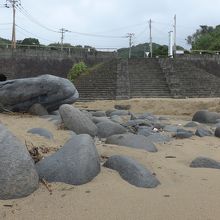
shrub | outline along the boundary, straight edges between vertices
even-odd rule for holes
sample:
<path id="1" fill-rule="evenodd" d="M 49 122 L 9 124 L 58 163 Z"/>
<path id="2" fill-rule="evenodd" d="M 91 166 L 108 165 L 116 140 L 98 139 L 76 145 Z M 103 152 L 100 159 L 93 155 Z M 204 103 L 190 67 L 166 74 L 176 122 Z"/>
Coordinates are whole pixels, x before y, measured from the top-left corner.
<path id="1" fill-rule="evenodd" d="M 88 72 L 88 69 L 85 63 L 84 62 L 80 62 L 78 63 L 73 65 L 73 66 L 70 70 L 68 74 L 68 79 L 71 81 L 73 81 L 80 75 Z"/>

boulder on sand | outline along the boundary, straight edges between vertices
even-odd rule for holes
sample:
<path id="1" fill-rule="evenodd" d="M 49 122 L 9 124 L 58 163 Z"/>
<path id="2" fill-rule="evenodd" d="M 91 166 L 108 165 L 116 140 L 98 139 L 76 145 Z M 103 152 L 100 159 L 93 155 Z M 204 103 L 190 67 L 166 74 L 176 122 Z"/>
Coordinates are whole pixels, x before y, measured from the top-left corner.
<path id="1" fill-rule="evenodd" d="M 97 132 L 97 127 L 89 117 L 78 109 L 72 106 L 72 105 L 64 104 L 66 105 L 62 105 L 59 109 L 60 114 L 66 128 L 73 131 L 77 134 L 88 134 L 92 136 L 96 136 Z"/>
<path id="2" fill-rule="evenodd" d="M 192 119 L 192 121 L 195 121 L 201 123 L 217 123 L 217 120 L 220 119 L 220 113 L 215 112 L 211 112 L 204 110 L 200 111 L 199 111 L 195 113 Z"/>
<path id="3" fill-rule="evenodd" d="M 84 184 L 92 180 L 100 171 L 100 165 L 99 156 L 95 145 L 93 140 L 90 136 L 86 134 L 81 135 L 73 136 L 70 140 L 66 142 L 64 146 L 58 151 L 50 156 L 47 157 L 36 164 L 36 167 L 40 177 L 50 182 L 63 182 L 69 184 L 75 185 L 79 185 Z"/>
<path id="4" fill-rule="evenodd" d="M 25 146 L 7 129 L 0 123 L 0 199 L 15 199 L 27 196 L 34 192 L 38 188 L 39 178 L 35 167 L 34 162 L 31 157 Z"/>
<path id="5" fill-rule="evenodd" d="M 97 124 L 98 130 L 98 137 L 102 138 L 106 138 L 113 135 L 126 133 L 127 132 L 126 128 L 125 128 L 119 124 L 118 123 L 110 122 L 101 122 Z"/>
<path id="6" fill-rule="evenodd" d="M 104 166 L 111 169 L 118 171 L 121 177 L 129 183 L 138 187 L 149 188 L 154 188 L 160 184 L 160 183 L 157 179 L 150 171 L 133 159 L 129 157 L 116 155 L 111 157 L 105 162 Z"/>
<path id="7" fill-rule="evenodd" d="M 138 149 L 143 149 L 149 152 L 157 152 L 157 149 L 155 145 L 147 139 L 148 138 L 142 135 L 137 135 L 130 133 L 125 133 L 127 134 L 113 135 L 107 138 L 106 143 L 109 144 L 113 144 L 123 146 L 125 146 Z"/>
<path id="8" fill-rule="evenodd" d="M 220 169 L 220 163 L 212 159 L 204 157 L 198 157 L 192 161 L 190 165 L 190 167 L 195 168 L 209 168 Z"/>
<path id="9" fill-rule="evenodd" d="M 6 109 L 11 111 L 22 112 L 28 112 L 31 106 L 37 103 L 41 104 L 48 111 L 52 111 L 58 109 L 60 105 L 65 104 L 72 104 L 77 100 L 79 96 L 78 92 L 73 84 L 69 80 L 51 75 L 42 75 L 42 76 L 30 78 L 18 79 L 5 81 L 0 83 L 0 98 L 2 107 Z"/>

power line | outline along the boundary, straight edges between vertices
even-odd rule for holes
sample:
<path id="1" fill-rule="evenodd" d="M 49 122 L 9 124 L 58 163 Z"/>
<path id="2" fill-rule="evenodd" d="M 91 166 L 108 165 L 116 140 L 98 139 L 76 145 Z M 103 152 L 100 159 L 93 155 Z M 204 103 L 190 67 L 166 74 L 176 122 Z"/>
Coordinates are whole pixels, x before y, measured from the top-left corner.
<path id="1" fill-rule="evenodd" d="M 37 20 L 25 9 L 24 8 L 22 5 L 16 5 L 16 7 L 20 12 L 21 13 L 25 16 L 32 22 L 45 29 L 51 32 L 58 33 L 59 33 L 59 31 L 48 27 L 41 23 Z"/>
<path id="2" fill-rule="evenodd" d="M 18 25 L 16 25 L 18 28 L 33 36 L 38 38 L 49 42 L 51 43 L 54 42 L 45 38 L 39 37 L 38 35 L 34 34 L 33 33 Z"/>

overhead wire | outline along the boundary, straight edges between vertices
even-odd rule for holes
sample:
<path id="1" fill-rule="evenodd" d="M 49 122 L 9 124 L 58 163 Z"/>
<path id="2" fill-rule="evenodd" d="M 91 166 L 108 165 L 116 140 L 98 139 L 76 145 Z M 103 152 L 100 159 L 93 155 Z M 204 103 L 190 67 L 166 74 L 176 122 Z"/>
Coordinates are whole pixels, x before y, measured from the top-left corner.
<path id="1" fill-rule="evenodd" d="M 20 26 L 16 24 L 16 28 L 17 27 L 22 30 L 31 35 L 38 38 L 52 43 L 52 41 L 45 38 L 40 37 L 37 35 L 31 32 Z"/>

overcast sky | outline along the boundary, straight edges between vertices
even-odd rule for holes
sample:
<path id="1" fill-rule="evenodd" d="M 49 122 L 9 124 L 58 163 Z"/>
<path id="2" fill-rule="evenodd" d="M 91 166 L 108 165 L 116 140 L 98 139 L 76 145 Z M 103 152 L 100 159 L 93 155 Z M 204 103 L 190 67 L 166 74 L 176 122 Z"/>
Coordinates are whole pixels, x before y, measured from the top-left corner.
<path id="1" fill-rule="evenodd" d="M 121 38 L 128 33 L 135 33 L 134 44 L 144 43 L 149 41 L 149 31 L 148 20 L 152 19 L 153 42 L 164 44 L 168 44 L 168 31 L 173 30 L 173 15 L 177 14 L 177 44 L 186 47 L 185 38 L 192 33 L 201 25 L 205 24 L 214 26 L 220 24 L 220 0 L 183 0 L 185 1 L 176 0 L 80 0 L 21 0 L 22 8 L 18 10 L 16 15 L 17 33 L 17 39 L 20 40 L 29 37 L 39 38 L 40 43 L 47 44 L 55 42 L 60 42 L 60 38 L 61 34 L 56 32 L 62 27 L 73 31 L 65 34 L 64 42 L 76 45 L 90 45 L 99 48 L 119 48 L 128 46 L 128 38 Z M 0 7 L 0 37 L 11 39 L 12 9 Z M 74 32 L 103 35 L 111 37 L 109 38 L 79 35 Z M 5 0 L 0 0 L 0 5 L 4 4 Z M 39 26 L 44 25 L 45 27 Z"/>

